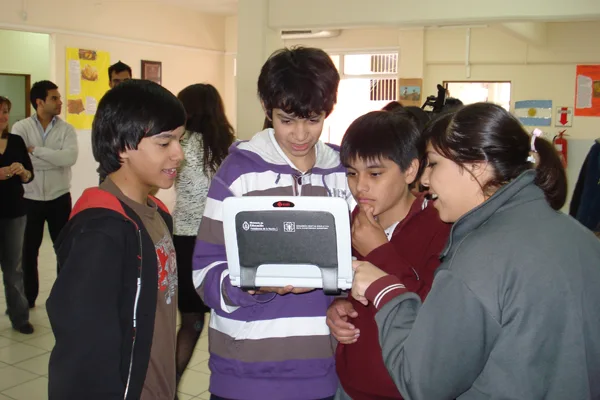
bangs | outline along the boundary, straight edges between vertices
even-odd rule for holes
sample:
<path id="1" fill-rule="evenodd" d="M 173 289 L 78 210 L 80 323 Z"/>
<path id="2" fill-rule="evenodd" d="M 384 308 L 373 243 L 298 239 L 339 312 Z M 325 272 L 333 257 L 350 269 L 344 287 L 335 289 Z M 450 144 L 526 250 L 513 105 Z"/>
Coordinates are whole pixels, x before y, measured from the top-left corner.
<path id="1" fill-rule="evenodd" d="M 335 96 L 315 89 L 314 85 L 307 79 L 298 80 L 292 80 L 285 82 L 283 86 L 278 87 L 273 93 L 273 99 L 277 99 L 268 108 L 271 110 L 278 108 L 290 115 L 300 118 L 308 119 L 319 115 L 325 111 L 326 117 L 336 102 Z"/>
<path id="2" fill-rule="evenodd" d="M 408 168 L 414 159 L 418 159 L 421 152 L 419 146 L 419 132 L 415 124 L 410 120 L 400 115 L 384 111 L 374 111 L 361 116 L 352 123 L 344 135 L 340 149 L 340 160 L 344 166 L 349 167 L 352 162 L 358 159 L 369 161 L 379 161 L 383 159 L 389 159 L 393 161 L 404 171 Z"/>

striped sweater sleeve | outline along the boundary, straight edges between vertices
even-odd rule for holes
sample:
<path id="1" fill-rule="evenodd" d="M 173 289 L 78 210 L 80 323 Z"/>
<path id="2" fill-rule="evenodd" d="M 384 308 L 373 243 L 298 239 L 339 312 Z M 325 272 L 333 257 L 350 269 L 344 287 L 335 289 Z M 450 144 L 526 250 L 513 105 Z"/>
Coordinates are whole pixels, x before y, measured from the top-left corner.
<path id="1" fill-rule="evenodd" d="M 219 309 L 230 314 L 240 307 L 247 307 L 272 300 L 277 294 L 251 295 L 232 285 L 229 276 L 224 240 L 223 225 L 223 201 L 234 194 L 223 179 L 225 168 L 221 168 L 212 181 L 209 190 L 204 213 L 200 226 L 195 247 L 193 259 L 193 280 L 197 291 L 206 305 L 213 309 Z"/>

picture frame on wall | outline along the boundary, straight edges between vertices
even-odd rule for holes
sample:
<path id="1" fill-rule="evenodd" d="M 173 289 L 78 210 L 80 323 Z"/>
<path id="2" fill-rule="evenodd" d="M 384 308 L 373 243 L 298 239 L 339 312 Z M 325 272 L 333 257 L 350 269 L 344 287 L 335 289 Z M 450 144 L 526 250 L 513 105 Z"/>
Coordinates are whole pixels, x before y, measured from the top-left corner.
<path id="1" fill-rule="evenodd" d="M 162 62 L 158 61 L 141 60 L 141 79 L 149 80 L 162 85 Z"/>
<path id="2" fill-rule="evenodd" d="M 412 79 L 399 78 L 399 85 L 400 89 L 399 94 L 399 100 L 402 105 L 407 106 L 413 106 L 420 107 L 422 102 L 422 79 L 418 78 Z"/>

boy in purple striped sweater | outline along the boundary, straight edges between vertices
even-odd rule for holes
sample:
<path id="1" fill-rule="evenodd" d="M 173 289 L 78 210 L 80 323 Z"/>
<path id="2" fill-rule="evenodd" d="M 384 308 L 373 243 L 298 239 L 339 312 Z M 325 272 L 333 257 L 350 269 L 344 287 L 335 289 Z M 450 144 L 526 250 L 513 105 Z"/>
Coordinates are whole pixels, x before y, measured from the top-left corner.
<path id="1" fill-rule="evenodd" d="M 209 340 L 211 380 L 210 384 L 211 400 L 246 400 L 262 399 L 301 400 L 333 399 L 338 383 L 334 363 L 335 347 L 325 320 L 327 308 L 333 299 L 325 295 L 322 290 L 309 290 L 298 288 L 261 288 L 255 292 L 245 292 L 231 285 L 224 244 L 222 221 L 222 201 L 229 196 L 334 196 L 353 201 L 347 185 L 344 167 L 340 164 L 338 148 L 319 141 L 325 119 L 332 111 L 336 101 L 339 75 L 329 56 L 321 50 L 312 48 L 293 48 L 276 51 L 263 66 L 258 82 L 258 93 L 265 112 L 273 127 L 258 133 L 249 141 L 235 143 L 212 181 L 195 249 L 193 265 L 194 282 L 201 297 L 212 310 L 209 331 Z"/>

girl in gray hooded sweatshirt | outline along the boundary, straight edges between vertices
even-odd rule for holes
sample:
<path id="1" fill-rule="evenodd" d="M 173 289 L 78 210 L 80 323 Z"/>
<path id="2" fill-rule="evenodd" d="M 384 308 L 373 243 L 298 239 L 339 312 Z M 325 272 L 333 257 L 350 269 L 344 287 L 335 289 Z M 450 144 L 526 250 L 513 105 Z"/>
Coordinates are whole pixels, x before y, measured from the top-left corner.
<path id="1" fill-rule="evenodd" d="M 566 175 L 552 144 L 536 135 L 529 136 L 517 119 L 496 104 L 479 103 L 467 106 L 442 117 L 429 126 L 426 133 L 428 166 L 422 182 L 429 187 L 442 220 L 454 224 L 430 293 L 423 305 L 416 294 L 407 292 L 401 281 L 366 262 L 354 262 L 355 275 L 352 296 L 364 303 L 370 301 L 379 309 L 376 318 L 385 365 L 404 399 L 442 400 L 507 399 L 537 400 L 600 399 L 600 242 L 589 230 L 559 211 L 566 199 Z"/>

